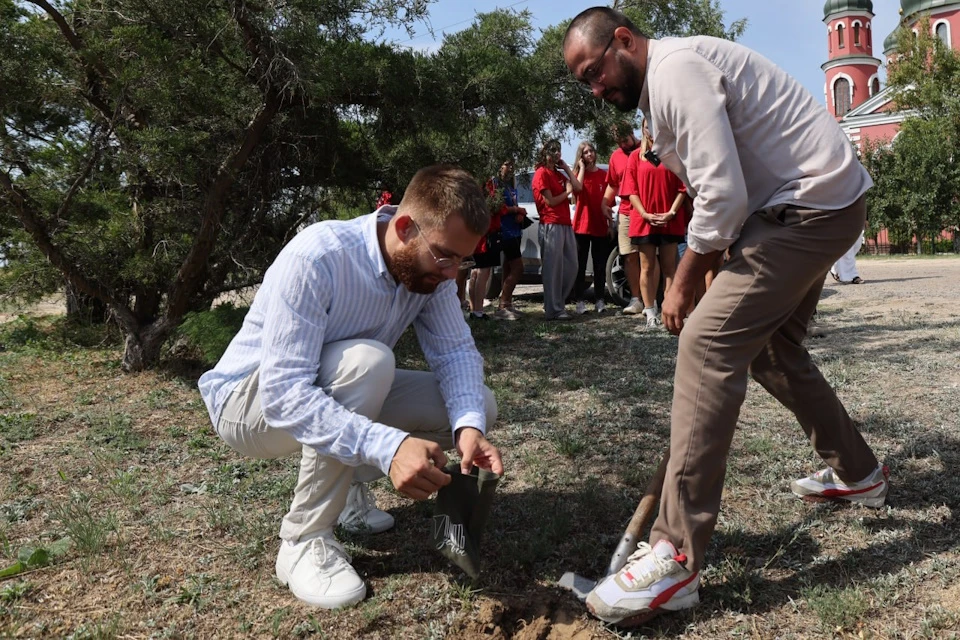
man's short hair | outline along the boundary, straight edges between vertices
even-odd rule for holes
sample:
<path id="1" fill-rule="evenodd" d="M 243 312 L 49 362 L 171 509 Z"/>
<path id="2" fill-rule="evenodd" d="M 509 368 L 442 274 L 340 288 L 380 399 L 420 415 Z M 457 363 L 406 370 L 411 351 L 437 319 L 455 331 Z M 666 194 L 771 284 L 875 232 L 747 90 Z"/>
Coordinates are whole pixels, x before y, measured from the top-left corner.
<path id="1" fill-rule="evenodd" d="M 567 29 L 563 41 L 564 50 L 572 33 L 577 32 L 590 44 L 601 45 L 606 40 L 612 37 L 614 31 L 619 27 L 624 26 L 637 36 L 646 37 L 629 18 L 619 11 L 608 7 L 600 6 L 584 10 L 573 19 Z"/>
<path id="2" fill-rule="evenodd" d="M 420 169 L 409 182 L 398 209 L 398 213 L 409 214 L 428 227 L 441 228 L 452 215 L 460 215 L 468 229 L 477 234 L 486 234 L 490 224 L 490 216 L 484 191 L 471 174 L 461 168 L 447 164 L 437 164 Z"/>
<path id="3" fill-rule="evenodd" d="M 627 121 L 614 122 L 610 127 L 610 134 L 617 143 L 627 138 L 632 137 L 636 138 L 636 134 L 634 128 L 634 123 Z"/>

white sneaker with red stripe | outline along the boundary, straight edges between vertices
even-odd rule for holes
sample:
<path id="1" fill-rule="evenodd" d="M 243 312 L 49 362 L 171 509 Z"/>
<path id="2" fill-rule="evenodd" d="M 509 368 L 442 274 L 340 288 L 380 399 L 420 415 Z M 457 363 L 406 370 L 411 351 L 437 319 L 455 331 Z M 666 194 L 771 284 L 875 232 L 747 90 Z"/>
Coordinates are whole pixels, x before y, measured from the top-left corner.
<path id="1" fill-rule="evenodd" d="M 805 499 L 820 500 L 826 499 L 833 500 L 844 500 L 874 508 L 879 508 L 883 506 L 888 493 L 889 485 L 888 480 L 889 474 L 888 467 L 880 466 L 862 481 L 851 483 L 846 483 L 839 478 L 833 469 L 829 467 L 802 479 L 797 480 L 791 483 L 791 489 L 794 494 Z"/>
<path id="2" fill-rule="evenodd" d="M 646 543 L 638 543 L 638 550 L 630 556 L 625 566 L 617 573 L 602 580 L 587 597 L 586 602 L 588 610 L 603 621 L 623 627 L 637 626 L 665 611 L 676 611 L 692 607 L 699 602 L 699 573 L 692 573 L 685 568 L 686 556 L 678 552 L 672 543 L 666 540 L 660 540 L 652 547 Z"/>

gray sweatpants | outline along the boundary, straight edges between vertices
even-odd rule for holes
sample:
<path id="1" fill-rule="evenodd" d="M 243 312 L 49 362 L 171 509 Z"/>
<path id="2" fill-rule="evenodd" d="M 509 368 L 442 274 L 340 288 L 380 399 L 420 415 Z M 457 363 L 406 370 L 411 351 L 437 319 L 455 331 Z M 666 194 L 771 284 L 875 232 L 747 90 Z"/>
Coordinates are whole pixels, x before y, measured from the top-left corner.
<path id="1" fill-rule="evenodd" d="M 572 291 L 575 283 L 578 263 L 576 241 L 571 225 L 543 224 L 539 228 L 539 238 L 541 250 L 541 267 L 544 295 L 544 310 L 546 319 L 553 319 L 564 310 L 565 300 Z"/>

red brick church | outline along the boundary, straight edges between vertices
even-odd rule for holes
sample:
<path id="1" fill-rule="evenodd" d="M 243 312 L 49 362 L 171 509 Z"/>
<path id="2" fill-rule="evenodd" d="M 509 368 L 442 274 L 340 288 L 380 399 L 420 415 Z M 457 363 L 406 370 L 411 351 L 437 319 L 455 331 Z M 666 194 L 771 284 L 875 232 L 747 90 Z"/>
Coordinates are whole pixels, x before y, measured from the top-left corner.
<path id="1" fill-rule="evenodd" d="M 896 110 L 891 89 L 882 87 L 878 74 L 883 61 L 874 54 L 873 3 L 869 0 L 827 0 L 824 5 L 824 22 L 827 26 L 828 46 L 828 60 L 822 66 L 825 76 L 825 96 L 827 109 L 834 115 L 850 140 L 860 148 L 864 139 L 893 141 L 907 113 Z M 897 26 L 905 24 L 916 32 L 922 17 L 929 17 L 931 32 L 949 47 L 960 51 L 960 0 L 901 0 L 900 19 Z M 897 54 L 896 30 L 883 40 L 883 55 L 888 61 Z M 876 242 L 887 244 L 887 237 L 877 237 Z"/>
<path id="2" fill-rule="evenodd" d="M 874 55 L 872 21 L 874 16 L 872 0 L 827 0 L 824 6 L 824 22 L 827 26 L 828 42 L 828 61 L 821 66 L 826 75 L 825 96 L 828 110 L 836 116 L 841 126 L 853 142 L 858 143 L 865 138 L 892 140 L 905 116 L 893 108 L 891 91 L 882 87 L 878 74 L 882 61 Z M 921 17 L 929 16 L 931 30 L 949 47 L 960 50 L 960 0 L 901 0 L 901 22 L 916 30 Z M 887 60 L 896 55 L 897 45 L 894 31 L 883 40 L 883 55 Z"/>

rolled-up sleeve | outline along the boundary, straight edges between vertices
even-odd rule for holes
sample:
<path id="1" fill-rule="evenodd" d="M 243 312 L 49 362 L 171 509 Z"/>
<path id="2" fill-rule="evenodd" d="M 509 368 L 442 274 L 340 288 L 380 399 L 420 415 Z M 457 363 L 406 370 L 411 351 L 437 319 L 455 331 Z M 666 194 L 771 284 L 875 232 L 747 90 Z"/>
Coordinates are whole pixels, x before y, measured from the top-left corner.
<path id="1" fill-rule="evenodd" d="M 697 253 L 703 254 L 725 249 L 737 239 L 743 225 L 750 214 L 746 185 L 727 109 L 727 83 L 721 70 L 692 50 L 684 49 L 668 54 L 657 68 L 651 81 L 650 92 L 654 123 L 674 133 L 677 157 L 683 169 L 669 166 L 667 154 L 663 162 L 677 173 L 683 172 L 696 195 L 694 202 L 694 214 L 687 231 L 688 246 Z"/>
<path id="2" fill-rule="evenodd" d="M 335 293 L 336 281 L 324 260 L 306 260 L 296 254 L 282 254 L 265 276 L 261 289 L 268 297 L 264 313 L 259 392 L 264 419 L 270 427 L 287 430 L 298 441 L 315 449 L 322 455 L 332 457 L 349 466 L 371 464 L 388 473 L 395 452 L 407 434 L 348 410 L 324 392 L 317 382 L 327 322 L 327 311 Z"/>
<path id="3" fill-rule="evenodd" d="M 477 350 L 471 334 L 463 318 L 453 282 L 443 285 L 447 290 L 437 292 L 420 312 L 414 324 L 420 344 L 430 369 L 434 372 L 444 399 L 453 432 L 464 426 L 475 427 L 485 434 L 486 428 L 483 370 L 483 359 Z"/>

